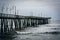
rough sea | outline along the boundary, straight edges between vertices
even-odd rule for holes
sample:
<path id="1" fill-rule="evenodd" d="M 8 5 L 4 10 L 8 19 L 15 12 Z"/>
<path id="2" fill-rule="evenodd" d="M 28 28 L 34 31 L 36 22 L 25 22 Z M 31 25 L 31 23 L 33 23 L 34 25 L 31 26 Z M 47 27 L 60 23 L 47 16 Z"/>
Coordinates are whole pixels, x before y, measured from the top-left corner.
<path id="1" fill-rule="evenodd" d="M 31 27 L 25 28 L 25 30 L 21 31 L 17 31 L 16 30 L 17 34 L 8 36 L 9 35 L 5 35 L 8 37 L 2 37 L 4 36 L 0 37 L 0 40 L 60 40 L 60 21 L 53 21 L 48 24 L 42 25 L 38 25 L 38 27 Z"/>

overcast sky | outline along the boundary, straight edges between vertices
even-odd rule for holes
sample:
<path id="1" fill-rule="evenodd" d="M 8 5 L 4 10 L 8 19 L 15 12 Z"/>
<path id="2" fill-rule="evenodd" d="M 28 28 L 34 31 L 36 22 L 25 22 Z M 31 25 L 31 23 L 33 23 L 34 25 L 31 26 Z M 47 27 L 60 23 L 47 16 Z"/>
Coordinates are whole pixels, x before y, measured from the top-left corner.
<path id="1" fill-rule="evenodd" d="M 60 0 L 0 0 L 0 13 L 1 11 L 1 7 L 4 5 L 5 9 L 7 6 L 8 8 L 12 8 L 13 6 L 17 6 L 16 7 L 18 11 L 19 12 L 16 14 L 20 15 L 18 14 L 23 15 L 27 15 L 32 16 L 30 15 L 35 16 L 39 16 L 48 17 L 52 17 L 53 20 L 60 20 L 60 16 L 59 18 L 60 14 Z M 9 12 L 10 11 L 6 12 L 6 9 L 5 10 L 4 8 L 4 13 L 11 13 Z M 13 13 L 14 15 L 14 9 L 12 9 L 11 15 Z"/>

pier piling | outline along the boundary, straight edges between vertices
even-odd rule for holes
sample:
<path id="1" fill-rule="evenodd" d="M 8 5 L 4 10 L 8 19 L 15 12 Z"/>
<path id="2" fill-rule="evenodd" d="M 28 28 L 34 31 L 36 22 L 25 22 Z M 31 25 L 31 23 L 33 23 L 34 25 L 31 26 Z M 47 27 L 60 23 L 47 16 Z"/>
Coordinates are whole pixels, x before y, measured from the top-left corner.
<path id="1" fill-rule="evenodd" d="M 14 31 L 19 30 L 20 30 L 27 27 L 31 27 L 43 24 L 48 24 L 48 22 L 49 24 L 48 19 L 50 19 L 50 17 L 40 17 L 28 16 L 22 16 L 18 15 L 6 14 L 0 13 L 1 14 L 0 17 L 1 22 L 0 23 L 1 23 L 0 30 L 1 33 L 8 33 L 10 31 L 16 30 Z M 15 29 L 14 27 L 15 25 Z M 1 15 L 2 15 L 2 16 L 1 17 Z M 4 17 L 4 15 L 5 15 L 5 16 Z"/>

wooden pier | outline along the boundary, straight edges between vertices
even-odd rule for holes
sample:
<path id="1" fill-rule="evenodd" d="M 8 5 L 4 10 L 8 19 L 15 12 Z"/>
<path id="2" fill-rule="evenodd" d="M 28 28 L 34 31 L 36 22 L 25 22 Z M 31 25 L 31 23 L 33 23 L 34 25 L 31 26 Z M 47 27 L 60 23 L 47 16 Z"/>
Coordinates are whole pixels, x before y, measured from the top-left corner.
<path id="1" fill-rule="evenodd" d="M 13 30 L 20 30 L 27 27 L 31 27 L 34 26 L 32 27 L 43 24 L 48 24 L 49 22 L 50 17 L 42 17 L 30 16 L 23 16 L 19 15 L 7 14 L 0 13 L 0 33 L 8 33 Z"/>

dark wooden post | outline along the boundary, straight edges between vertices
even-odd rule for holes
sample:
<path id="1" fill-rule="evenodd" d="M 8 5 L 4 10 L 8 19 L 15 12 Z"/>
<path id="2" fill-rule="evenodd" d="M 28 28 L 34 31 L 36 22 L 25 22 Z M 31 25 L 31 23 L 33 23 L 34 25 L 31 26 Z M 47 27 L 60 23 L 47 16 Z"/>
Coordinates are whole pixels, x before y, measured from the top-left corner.
<path id="1" fill-rule="evenodd" d="M 3 19 L 1 19 L 1 33 L 3 33 Z M 0 15 L 1 17 L 2 15 L 3 14 Z M 3 12 L 3 9 L 2 10 Z"/>

